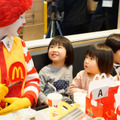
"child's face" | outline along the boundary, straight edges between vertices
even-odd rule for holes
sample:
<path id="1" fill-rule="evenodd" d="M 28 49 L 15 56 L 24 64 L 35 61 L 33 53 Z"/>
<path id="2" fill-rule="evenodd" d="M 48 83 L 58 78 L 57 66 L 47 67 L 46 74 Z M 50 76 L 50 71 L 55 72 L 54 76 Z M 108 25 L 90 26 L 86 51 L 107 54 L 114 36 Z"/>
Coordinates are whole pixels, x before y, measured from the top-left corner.
<path id="1" fill-rule="evenodd" d="M 55 63 L 61 63 L 59 62 L 64 63 L 65 62 L 66 56 L 66 51 L 65 47 L 64 47 L 61 45 L 55 44 L 57 45 L 51 45 L 48 52 L 48 55 L 51 61 Z"/>
<path id="2" fill-rule="evenodd" d="M 97 61 L 95 57 L 91 57 L 88 55 L 86 55 L 86 57 L 84 61 L 84 68 L 86 72 L 94 75 L 96 74 L 100 74 L 100 72 L 98 66 Z"/>
<path id="3" fill-rule="evenodd" d="M 23 15 L 20 15 L 19 19 L 18 19 L 12 24 L 8 26 L 4 27 L 5 31 L 6 36 L 7 35 L 14 36 L 18 36 L 19 35 L 19 31 L 22 26 L 26 23 L 25 18 L 25 13 L 21 14 Z"/>
<path id="4" fill-rule="evenodd" d="M 114 52 L 114 63 L 119 64 L 120 64 L 120 48 L 118 51 L 117 50 L 115 54 Z"/>

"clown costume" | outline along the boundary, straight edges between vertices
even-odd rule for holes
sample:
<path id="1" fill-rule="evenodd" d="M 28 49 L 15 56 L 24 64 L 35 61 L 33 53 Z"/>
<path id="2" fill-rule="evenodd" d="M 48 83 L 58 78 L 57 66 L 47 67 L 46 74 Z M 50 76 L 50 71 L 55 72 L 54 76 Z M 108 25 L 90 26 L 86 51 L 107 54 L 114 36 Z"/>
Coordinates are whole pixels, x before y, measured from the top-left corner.
<path id="1" fill-rule="evenodd" d="M 39 87 L 39 77 L 35 68 L 31 57 L 29 52 L 26 47 L 25 42 L 18 37 L 18 32 L 21 27 L 21 26 L 25 24 L 25 10 L 26 12 L 30 8 L 32 4 L 32 0 L 0 0 L 0 97 L 0 115 L 3 115 L 24 108 L 31 106 L 32 107 L 36 106 L 38 94 L 40 90 Z"/>

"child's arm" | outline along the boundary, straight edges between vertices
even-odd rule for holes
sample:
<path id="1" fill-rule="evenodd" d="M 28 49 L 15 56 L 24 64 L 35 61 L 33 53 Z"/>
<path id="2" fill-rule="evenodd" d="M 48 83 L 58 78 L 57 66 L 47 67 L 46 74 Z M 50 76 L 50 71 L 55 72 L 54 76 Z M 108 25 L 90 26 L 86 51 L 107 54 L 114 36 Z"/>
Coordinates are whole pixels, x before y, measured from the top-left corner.
<path id="1" fill-rule="evenodd" d="M 82 75 L 80 71 L 75 78 L 73 80 L 70 86 L 70 92 L 72 95 L 76 92 L 87 92 L 87 90 L 85 89 L 88 89 L 84 86 L 85 84 L 85 79 L 83 78 L 82 80 L 82 76 L 80 75 Z"/>
<path id="2" fill-rule="evenodd" d="M 37 101 L 41 104 L 47 104 L 48 106 L 47 97 L 44 93 L 45 86 L 47 83 L 47 77 L 45 73 L 45 68 L 42 68 L 39 73 L 40 82 L 39 86 L 41 90 L 38 96 L 38 100 L 40 101 Z"/>
<path id="3" fill-rule="evenodd" d="M 48 100 L 46 96 L 43 92 L 40 92 L 38 96 L 39 100 L 38 98 L 39 101 L 37 101 L 41 104 L 45 104 L 48 105 Z"/>
<path id="4" fill-rule="evenodd" d="M 69 69 L 70 73 L 69 86 L 66 91 L 65 93 L 71 95 L 69 90 L 70 86 L 71 82 L 72 84 L 73 76 L 73 66 L 71 64 L 68 69 Z"/>
<path id="5" fill-rule="evenodd" d="M 80 86 L 79 79 L 78 78 L 74 78 L 72 84 L 70 86 L 70 92 L 72 95 L 76 92 L 88 92 L 86 90 L 82 89 L 81 88 L 81 84 Z"/>

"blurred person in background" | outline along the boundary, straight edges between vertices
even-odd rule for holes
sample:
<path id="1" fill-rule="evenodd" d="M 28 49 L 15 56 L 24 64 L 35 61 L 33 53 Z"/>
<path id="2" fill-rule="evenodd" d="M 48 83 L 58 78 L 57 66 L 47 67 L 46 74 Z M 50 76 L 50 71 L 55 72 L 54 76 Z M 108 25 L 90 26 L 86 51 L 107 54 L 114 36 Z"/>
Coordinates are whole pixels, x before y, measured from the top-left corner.
<path id="1" fill-rule="evenodd" d="M 57 0 L 57 8 L 59 12 L 60 12 L 64 11 L 64 15 L 62 24 L 63 32 L 64 35 L 69 35 L 82 33 L 86 33 L 88 32 L 90 17 L 90 15 L 87 9 L 87 0 Z"/>
<path id="2" fill-rule="evenodd" d="M 117 29 L 118 13 L 119 0 L 106 0 L 108 1 L 104 0 L 93 0 L 97 2 L 98 2 L 96 10 L 93 14 L 91 18 L 89 30 L 91 32 L 104 30 Z"/>

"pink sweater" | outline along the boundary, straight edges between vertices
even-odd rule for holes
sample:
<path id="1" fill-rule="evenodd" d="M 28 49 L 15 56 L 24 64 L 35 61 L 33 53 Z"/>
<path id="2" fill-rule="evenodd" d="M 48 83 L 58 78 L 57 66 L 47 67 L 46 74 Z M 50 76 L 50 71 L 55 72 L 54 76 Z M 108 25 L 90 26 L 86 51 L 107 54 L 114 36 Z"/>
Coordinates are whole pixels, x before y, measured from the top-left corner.
<path id="1" fill-rule="evenodd" d="M 79 72 L 73 80 L 70 86 L 70 93 L 73 95 L 74 92 L 82 92 L 86 91 L 87 92 L 89 85 L 90 81 L 88 81 L 87 74 L 85 71 L 86 70 L 83 70 Z M 109 74 L 108 78 L 112 79 L 114 78 L 110 75 Z"/>

